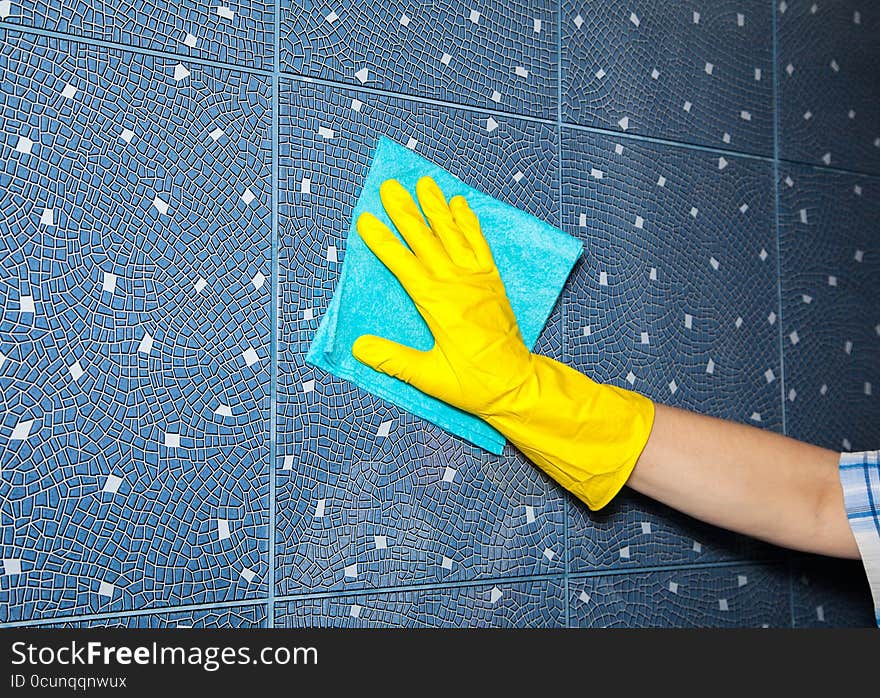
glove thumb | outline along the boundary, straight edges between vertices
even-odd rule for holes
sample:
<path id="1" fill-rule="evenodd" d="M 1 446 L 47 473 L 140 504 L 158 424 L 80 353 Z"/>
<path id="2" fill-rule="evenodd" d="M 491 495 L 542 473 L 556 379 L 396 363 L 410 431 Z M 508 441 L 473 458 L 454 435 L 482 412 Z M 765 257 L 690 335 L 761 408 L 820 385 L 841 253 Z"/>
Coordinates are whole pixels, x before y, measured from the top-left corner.
<path id="1" fill-rule="evenodd" d="M 362 335 L 353 343 L 352 352 L 357 360 L 375 370 L 396 378 L 417 387 L 427 360 L 427 353 L 400 344 L 374 335 Z"/>

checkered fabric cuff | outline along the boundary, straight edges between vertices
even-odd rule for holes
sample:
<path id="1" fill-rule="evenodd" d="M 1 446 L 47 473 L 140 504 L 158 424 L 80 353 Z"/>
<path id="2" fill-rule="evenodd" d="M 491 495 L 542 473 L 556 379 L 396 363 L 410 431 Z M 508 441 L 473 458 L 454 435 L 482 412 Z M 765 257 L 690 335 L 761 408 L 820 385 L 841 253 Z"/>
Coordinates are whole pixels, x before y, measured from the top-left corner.
<path id="1" fill-rule="evenodd" d="M 841 454 L 839 471 L 844 494 L 847 516 L 857 542 L 872 592 L 878 626 L 880 626 L 880 451 L 871 451 L 858 453 L 845 453 Z"/>

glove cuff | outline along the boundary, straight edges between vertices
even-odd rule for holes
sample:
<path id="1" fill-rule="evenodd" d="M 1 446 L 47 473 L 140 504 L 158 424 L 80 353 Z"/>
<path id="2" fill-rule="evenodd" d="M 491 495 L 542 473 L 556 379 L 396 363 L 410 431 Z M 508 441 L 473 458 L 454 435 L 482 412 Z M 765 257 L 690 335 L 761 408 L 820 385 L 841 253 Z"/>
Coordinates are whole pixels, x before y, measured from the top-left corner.
<path id="1" fill-rule="evenodd" d="M 532 355 L 534 372 L 514 397 L 506 403 L 503 412 L 485 416 L 486 420 L 503 434 L 528 457 L 558 482 L 594 510 L 600 509 L 612 500 L 627 481 L 649 438 L 654 421 L 654 405 L 648 398 L 628 390 L 595 382 L 582 373 L 547 357 Z"/>

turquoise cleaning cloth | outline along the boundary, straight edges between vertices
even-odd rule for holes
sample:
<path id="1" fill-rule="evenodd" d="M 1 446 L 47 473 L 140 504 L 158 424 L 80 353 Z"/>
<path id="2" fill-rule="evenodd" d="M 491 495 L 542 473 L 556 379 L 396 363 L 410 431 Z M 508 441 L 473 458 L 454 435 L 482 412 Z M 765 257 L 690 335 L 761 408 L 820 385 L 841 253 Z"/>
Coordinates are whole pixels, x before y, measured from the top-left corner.
<path id="1" fill-rule="evenodd" d="M 352 344 L 362 334 L 374 334 L 424 351 L 433 347 L 433 338 L 415 306 L 397 280 L 363 243 L 354 224 L 361 213 L 368 210 L 396 232 L 382 205 L 379 192 L 381 183 L 394 177 L 412 194 L 420 177 L 432 176 L 448 199 L 456 195 L 463 195 L 477 216 L 492 251 L 526 345 L 533 348 L 571 270 L 582 251 L 582 243 L 539 219 L 467 186 L 456 177 L 384 136 L 379 142 L 353 214 L 339 283 L 305 359 L 311 364 L 344 379 L 495 454 L 501 454 L 506 439 L 482 420 L 448 405 L 395 378 L 379 373 L 357 361 L 352 354 Z"/>

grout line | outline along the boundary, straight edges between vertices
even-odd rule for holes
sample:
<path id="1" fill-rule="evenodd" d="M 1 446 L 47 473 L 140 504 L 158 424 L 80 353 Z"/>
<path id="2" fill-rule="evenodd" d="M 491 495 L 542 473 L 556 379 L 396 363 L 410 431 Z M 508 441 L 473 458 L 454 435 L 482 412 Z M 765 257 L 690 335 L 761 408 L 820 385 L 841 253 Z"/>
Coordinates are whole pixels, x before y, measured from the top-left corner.
<path id="1" fill-rule="evenodd" d="M 862 170 L 839 167 L 827 166 L 789 158 L 779 157 L 775 159 L 780 163 L 810 168 L 820 173 L 852 175 L 875 178 L 880 178 L 880 172 L 869 172 Z"/>
<path id="2" fill-rule="evenodd" d="M 593 126 L 589 126 L 563 121 L 561 111 L 561 69 L 556 81 L 560 84 L 559 90 L 556 119 L 549 119 L 491 108 L 453 102 L 377 88 L 351 84 L 336 80 L 314 77 L 282 71 L 282 77 L 310 84 L 315 84 L 353 92 L 360 92 L 447 108 L 520 120 L 554 126 L 564 129 L 586 132 L 594 134 L 716 154 L 722 154 L 740 158 L 752 159 L 770 163 L 775 160 L 772 156 L 681 141 L 656 136 L 642 135 Z M 880 177 L 880 172 L 875 173 L 832 167 L 796 160 L 787 160 L 783 161 L 824 171 L 861 175 L 871 177 Z M 561 46 L 556 49 L 561 53 Z"/>
<path id="3" fill-rule="evenodd" d="M 581 579 L 610 576 L 617 576 L 682 571 L 697 571 L 730 568 L 739 568 L 766 565 L 774 566 L 784 564 L 779 558 L 767 558 L 765 559 L 741 560 L 733 560 L 694 564 L 676 564 L 656 566 L 615 568 L 607 570 L 595 570 L 571 573 L 570 578 Z"/>
<path id="4" fill-rule="evenodd" d="M 382 88 L 354 84 L 332 79 L 313 77 L 292 72 L 282 71 L 281 73 L 283 78 L 311 84 L 315 84 L 347 91 L 360 92 L 373 95 L 398 99 L 447 108 L 516 119 L 553 126 L 557 125 L 557 119 L 546 118 L 498 109 L 448 101 L 424 96 L 398 92 Z"/>
<path id="5" fill-rule="evenodd" d="M 264 606 L 268 601 L 263 598 L 242 601 L 230 601 L 163 607 L 155 607 L 145 609 L 63 616 L 16 622 L 0 623 L 0 628 L 13 628 L 36 627 L 61 623 L 145 616 L 162 615 L 192 611 L 233 608 Z"/>
<path id="6" fill-rule="evenodd" d="M 780 374 L 780 393 L 782 412 L 782 430 L 784 436 L 788 434 L 785 383 L 784 336 L 784 314 L 782 292 L 782 275 L 779 180 L 779 67 L 778 44 L 778 16 L 774 0 L 768 0 L 771 6 L 772 24 L 773 93 L 773 145 L 774 149 L 773 174 L 774 213 L 777 269 L 777 289 Z M 787 552 L 786 559 L 788 578 L 788 598 L 790 627 L 795 627 L 794 608 L 794 566 L 792 552 Z"/>
<path id="7" fill-rule="evenodd" d="M 679 571 L 696 571 L 729 568 L 738 568 L 781 564 L 778 558 L 745 559 L 692 564 L 687 563 L 667 565 L 600 569 L 580 572 L 513 576 L 457 581 L 375 587 L 347 590 L 334 590 L 319 592 L 306 592 L 277 597 L 281 601 L 291 601 L 326 598 L 348 598 L 360 596 L 427 591 L 457 588 L 468 588 L 495 585 L 506 585 L 545 581 L 561 581 L 565 582 L 569 579 L 581 579 L 599 577 Z"/>
<path id="8" fill-rule="evenodd" d="M 280 72 L 283 78 L 311 84 L 317 84 L 342 90 L 365 93 L 448 108 L 550 125 L 568 129 L 686 149 L 762 161 L 772 163 L 776 157 L 671 139 L 658 136 L 642 135 L 593 126 L 589 126 L 563 121 L 561 111 L 561 69 L 558 75 L 557 119 L 550 119 L 492 108 L 454 102 L 378 88 L 363 86 L 325 78 L 318 78 L 284 71 Z M 794 159 L 778 158 L 783 162 L 809 167 L 822 171 L 860 175 L 870 177 L 880 177 L 880 172 L 873 173 L 861 170 L 827 166 Z M 561 53 L 561 46 L 556 49 Z"/>
<path id="9" fill-rule="evenodd" d="M 506 585 L 545 581 L 564 581 L 567 575 L 559 573 L 486 578 L 482 579 L 364 588 L 349 590 L 336 590 L 275 596 L 274 602 L 332 598 L 349 598 L 359 596 L 426 591 L 459 588 L 468 588 L 495 585 Z M 207 603 L 160 607 L 90 614 L 82 614 L 4 623 L 0 623 L 0 628 L 10 628 L 40 626 L 69 622 L 168 614 L 192 611 L 269 605 L 270 598 L 262 597 L 243 601 L 222 601 Z M 574 579 L 681 571 L 696 571 L 729 568 L 738 568 L 781 564 L 778 558 L 756 558 L 702 563 L 612 568 L 569 573 L 569 578 Z M 811 559 L 810 555 L 794 555 L 799 559 Z"/>
<path id="10" fill-rule="evenodd" d="M 439 590 L 457 588 L 468 588 L 495 585 L 506 585 L 545 581 L 561 581 L 565 583 L 568 579 L 575 579 L 688 570 L 698 571 L 732 567 L 739 568 L 767 564 L 779 564 L 779 559 L 762 559 L 738 560 L 692 564 L 664 565 L 660 566 L 612 568 L 578 572 L 550 574 L 527 575 L 444 582 L 374 587 L 346 590 L 334 590 L 319 592 L 306 592 L 277 597 L 279 601 L 291 601 L 330 598 L 348 598 L 360 596 Z"/>
<path id="11" fill-rule="evenodd" d="M 433 582 L 421 584 L 405 584 L 394 586 L 315 592 L 306 592 L 277 597 L 282 601 L 292 601 L 308 599 L 360 596 L 417 591 L 431 591 L 437 589 L 451 589 L 457 587 L 471 587 L 551 581 L 564 581 L 566 576 L 563 572 L 555 574 L 536 574 L 511 577 L 488 577 L 484 579 L 471 579 L 454 582 Z M 729 560 L 689 564 L 667 565 L 640 567 L 613 567 L 582 572 L 571 572 L 568 576 L 572 579 L 584 579 L 592 577 L 609 577 L 632 574 L 646 574 L 656 572 L 674 572 L 684 570 L 709 570 L 730 567 L 753 567 L 757 565 L 779 564 L 779 558 Z"/>
<path id="12" fill-rule="evenodd" d="M 544 581 L 560 581 L 564 580 L 564 574 L 541 574 L 510 577 L 502 577 L 442 583 L 443 582 L 355 589 L 318 592 L 306 592 L 278 597 L 283 601 L 292 601 L 331 598 L 349 598 L 361 596 L 383 595 L 395 593 L 402 593 L 488 586 L 517 584 Z"/>
<path id="13" fill-rule="evenodd" d="M 280 70 L 280 57 L 276 51 L 275 61 L 279 64 L 279 68 L 270 70 L 142 47 L 131 46 L 115 42 L 22 25 L 3 21 L 0 25 L 0 30 L 36 35 L 164 59 L 173 59 L 221 69 L 259 75 L 271 78 L 277 74 L 280 78 L 356 92 L 360 92 L 437 106 L 556 126 L 560 124 L 560 118 L 545 118 L 497 109 L 447 101 L 385 89 L 352 84 L 337 80 L 316 77 Z M 561 121 L 562 128 L 681 148 L 772 162 L 776 160 L 783 163 L 812 168 L 817 171 L 880 178 L 880 173 L 852 168 L 828 166 L 796 159 L 765 155 L 721 148 L 654 136 L 636 134 Z"/>
<path id="14" fill-rule="evenodd" d="M 653 136 L 642 135 L 598 127 L 586 126 L 563 121 L 562 126 L 567 129 L 632 140 L 681 148 L 715 154 L 722 154 L 734 157 L 759 160 L 767 163 L 774 161 L 772 157 L 758 154 L 681 141 L 674 140 Z"/>
<path id="15" fill-rule="evenodd" d="M 732 157 L 756 160 L 772 164 L 782 163 L 811 168 L 819 172 L 853 175 L 876 178 L 880 178 L 880 172 L 873 173 L 862 170 L 828 166 L 795 159 L 782 158 L 777 156 L 776 133 L 776 126 L 774 122 L 774 156 L 769 156 L 746 152 L 669 139 L 657 136 L 642 135 L 598 127 L 586 126 L 562 121 L 562 128 L 612 137 L 633 140 L 642 142 L 722 155 L 728 155 Z"/>
<path id="16" fill-rule="evenodd" d="M 780 378 L 780 392 L 782 407 L 782 418 L 783 434 L 787 434 L 787 415 L 785 385 L 784 338 L 784 314 L 782 294 L 782 275 L 780 217 L 779 172 L 779 119 L 777 19 L 775 3 L 773 9 L 773 32 L 772 45 L 774 65 L 773 72 L 773 94 L 774 108 L 773 131 L 774 152 L 773 167 L 773 183 L 777 276 L 777 297 L 779 320 L 778 326 L 779 342 Z"/>
<path id="17" fill-rule="evenodd" d="M 562 147 L 563 143 L 562 132 L 562 53 L 563 5 L 562 0 L 558 0 L 556 5 L 557 13 L 557 47 L 556 63 L 557 79 L 556 92 L 557 114 L 557 180 L 558 228 L 562 231 L 564 218 L 563 211 L 563 158 Z M 569 548 L 569 499 L 564 493 L 562 497 L 563 513 L 564 592 L 565 598 L 565 627 L 570 628 L 570 605 L 569 582 L 570 561 Z M 559 301 L 560 307 L 560 331 L 561 359 L 562 363 L 567 363 L 566 320 L 566 307 L 565 298 L 561 297 Z"/>
<path id="18" fill-rule="evenodd" d="M 277 443 L 278 338 L 280 301 L 279 258 L 279 111 L 280 65 L 279 49 L 280 43 L 280 1 L 274 0 L 274 29 L 273 36 L 274 48 L 272 82 L 272 163 L 271 270 L 270 343 L 271 362 L 270 373 L 270 442 L 268 471 L 269 479 L 269 514 L 267 627 L 273 628 L 275 623 L 276 561 L 276 463 L 278 454 Z"/>
<path id="19" fill-rule="evenodd" d="M 137 46 L 128 45 L 96 38 L 64 33 L 58 31 L 26 26 L 4 21 L 0 23 L 0 28 L 25 34 L 33 34 L 55 39 L 105 48 L 163 59 L 169 59 L 183 61 L 227 70 L 267 76 L 271 76 L 273 71 L 224 62 L 206 58 Z"/>

